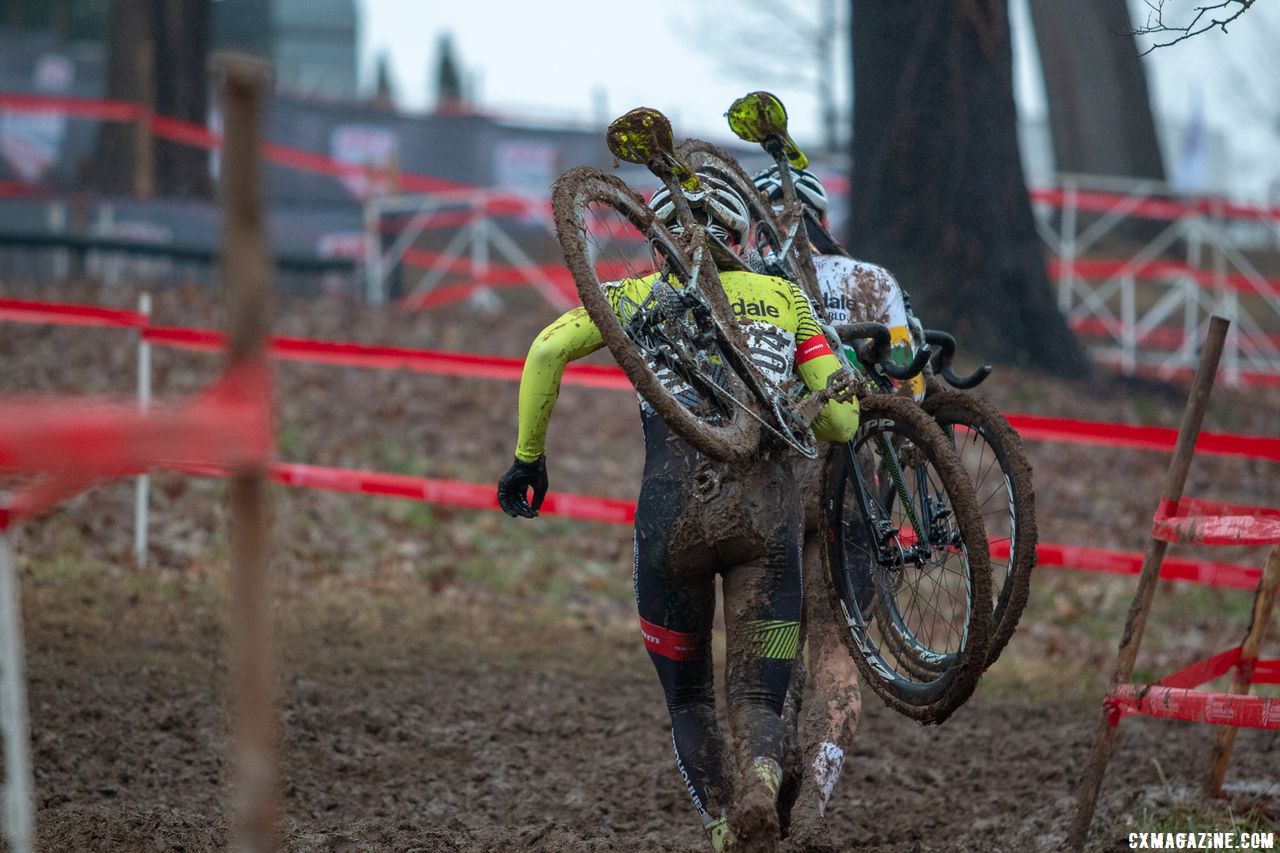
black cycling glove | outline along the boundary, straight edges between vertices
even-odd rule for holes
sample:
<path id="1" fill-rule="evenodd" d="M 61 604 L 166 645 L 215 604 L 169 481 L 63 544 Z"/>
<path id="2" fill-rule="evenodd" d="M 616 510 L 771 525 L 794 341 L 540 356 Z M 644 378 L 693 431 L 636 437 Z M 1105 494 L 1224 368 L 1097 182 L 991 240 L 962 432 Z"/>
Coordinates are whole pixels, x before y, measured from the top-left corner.
<path id="1" fill-rule="evenodd" d="M 536 517 L 548 489 L 545 455 L 532 462 L 525 462 L 517 458 L 509 469 L 499 480 L 497 495 L 500 507 L 510 516 L 531 518 Z M 530 487 L 534 490 L 531 506 L 526 493 Z"/>

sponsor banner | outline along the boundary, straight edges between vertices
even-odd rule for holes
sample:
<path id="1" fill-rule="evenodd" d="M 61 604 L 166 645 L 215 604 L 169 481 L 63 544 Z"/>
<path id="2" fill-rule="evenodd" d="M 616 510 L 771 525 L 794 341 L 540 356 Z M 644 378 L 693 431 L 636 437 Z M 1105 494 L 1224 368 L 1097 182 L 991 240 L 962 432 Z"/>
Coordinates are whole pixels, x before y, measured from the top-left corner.
<path id="1" fill-rule="evenodd" d="M 387 194 L 393 191 L 394 172 L 398 169 L 399 155 L 399 142 L 395 132 L 385 127 L 365 124 L 343 124 L 332 129 L 329 138 L 329 151 L 333 160 L 342 165 L 356 168 L 345 170 L 340 179 L 354 197 L 362 200 Z"/>
<path id="2" fill-rule="evenodd" d="M 59 157 L 67 125 L 67 114 L 55 109 L 17 112 L 0 112 L 0 153 L 8 167 L 26 183 L 37 183 L 43 179 Z M 47 53 L 37 58 L 33 74 L 33 83 L 39 93 L 65 94 L 71 87 L 75 76 L 74 63 L 66 57 L 55 53 Z"/>

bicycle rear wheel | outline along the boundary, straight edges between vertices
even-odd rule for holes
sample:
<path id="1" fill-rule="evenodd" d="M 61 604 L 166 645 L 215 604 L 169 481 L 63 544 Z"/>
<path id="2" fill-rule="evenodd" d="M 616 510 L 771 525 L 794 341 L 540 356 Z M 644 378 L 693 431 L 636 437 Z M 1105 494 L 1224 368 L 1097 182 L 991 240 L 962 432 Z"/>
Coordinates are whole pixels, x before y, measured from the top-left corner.
<path id="1" fill-rule="evenodd" d="M 925 724 L 942 722 L 971 695 L 984 669 L 992 624 L 990 563 L 986 538 L 972 488 L 953 447 L 939 426 L 912 401 L 889 395 L 873 395 L 862 400 L 862 424 L 853 441 L 833 457 L 825 498 L 829 583 L 835 608 L 850 629 L 843 636 L 866 682 L 892 708 Z"/>
<path id="2" fill-rule="evenodd" d="M 979 511 L 982 515 L 991 551 L 993 592 L 995 597 L 993 636 L 987 656 L 987 667 L 997 659 L 1013 635 L 1028 598 L 1031 577 L 1036 561 L 1037 535 L 1032 472 L 1023 452 L 1020 437 L 996 407 L 981 397 L 958 391 L 937 391 L 928 394 L 922 406 L 949 434 L 965 469 L 973 483 Z"/>
<path id="3" fill-rule="evenodd" d="M 712 264 L 704 262 L 697 271 L 690 255 L 654 218 L 644 201 L 616 177 L 585 166 L 567 172 L 554 185 L 552 200 L 558 239 L 586 310 L 615 359 L 644 399 L 667 424 L 699 451 L 720 461 L 740 461 L 757 452 L 760 438 L 760 409 L 738 371 L 750 358 Z M 615 282 L 654 276 L 653 287 L 640 304 L 606 291 Z"/>

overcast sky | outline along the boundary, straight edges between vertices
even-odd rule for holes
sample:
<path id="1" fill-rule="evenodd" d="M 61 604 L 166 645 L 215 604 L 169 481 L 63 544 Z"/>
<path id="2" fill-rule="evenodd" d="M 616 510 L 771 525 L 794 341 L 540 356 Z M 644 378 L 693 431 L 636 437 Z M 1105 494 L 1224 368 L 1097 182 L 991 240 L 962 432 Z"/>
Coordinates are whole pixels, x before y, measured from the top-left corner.
<path id="1" fill-rule="evenodd" d="M 795 136 L 802 146 L 819 136 L 817 99 L 808 87 L 732 73 L 714 58 L 727 47 L 709 34 L 699 45 L 698 28 L 707 16 L 689 8 L 723 10 L 727 22 L 738 18 L 733 0 L 650 0 L 642 4 L 588 3 L 581 0 L 540 0 L 536 3 L 424 0 L 358 0 L 361 16 L 361 58 L 363 79 L 370 82 L 376 55 L 385 51 L 390 56 L 393 80 L 403 108 L 422 109 L 431 105 L 438 33 L 451 32 L 458 61 L 471 78 L 480 108 L 500 114 L 589 122 L 642 105 L 660 108 L 672 118 L 678 136 L 727 137 L 722 113 L 734 98 L 759 87 L 773 90 L 787 103 Z M 1280 68 L 1273 46 L 1264 45 L 1263 33 L 1280 39 L 1280 0 L 1263 0 L 1226 33 L 1213 32 L 1149 55 L 1147 66 L 1157 108 L 1177 122 L 1185 121 L 1199 98 L 1209 127 L 1229 136 L 1235 162 L 1235 192 L 1259 199 L 1280 175 L 1280 132 L 1264 130 L 1263 118 L 1231 97 L 1231 69 L 1271 61 L 1270 75 L 1250 74 L 1251 82 L 1274 103 L 1280 104 Z M 1019 104 L 1025 116 L 1043 116 L 1045 106 L 1026 21 L 1026 0 L 1012 0 Z M 776 6 L 812 10 L 823 0 L 778 0 Z M 843 78 L 847 64 L 847 43 L 839 45 L 839 73 Z M 834 0 L 839 18 L 847 15 L 848 0 Z M 1172 9 L 1194 0 L 1165 0 Z M 1136 16 L 1145 0 L 1129 0 Z M 846 23 L 838 18 L 835 30 L 846 33 Z"/>

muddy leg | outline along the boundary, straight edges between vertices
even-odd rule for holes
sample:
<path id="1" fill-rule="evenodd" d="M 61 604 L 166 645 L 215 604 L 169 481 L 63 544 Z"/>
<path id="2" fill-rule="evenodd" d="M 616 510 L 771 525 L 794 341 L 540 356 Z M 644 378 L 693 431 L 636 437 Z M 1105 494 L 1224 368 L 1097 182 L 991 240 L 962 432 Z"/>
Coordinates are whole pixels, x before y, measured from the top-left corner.
<path id="1" fill-rule="evenodd" d="M 734 776 L 736 797 L 730 820 L 738 847 L 743 851 L 774 851 L 779 831 L 776 803 L 781 780 L 786 730 L 782 712 L 799 638 L 802 592 L 799 542 L 782 540 L 763 557 L 733 568 L 724 573 L 725 614 L 727 635 L 726 689 L 738 760 Z"/>
<path id="2" fill-rule="evenodd" d="M 798 796 L 792 812 L 791 837 L 803 849 L 815 850 L 832 849 L 822 824 L 825 807 L 843 766 L 845 748 L 851 743 L 861 717 L 861 700 L 856 666 L 842 643 L 840 633 L 844 630 L 828 600 L 820 535 L 814 535 L 806 538 L 804 554 L 804 576 L 807 606 L 806 629 L 809 650 L 808 685 L 800 731 L 803 767 Z"/>

